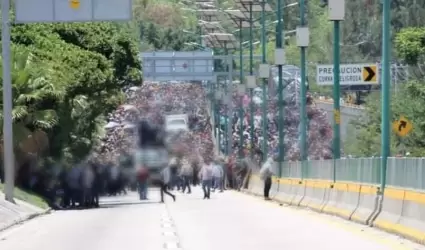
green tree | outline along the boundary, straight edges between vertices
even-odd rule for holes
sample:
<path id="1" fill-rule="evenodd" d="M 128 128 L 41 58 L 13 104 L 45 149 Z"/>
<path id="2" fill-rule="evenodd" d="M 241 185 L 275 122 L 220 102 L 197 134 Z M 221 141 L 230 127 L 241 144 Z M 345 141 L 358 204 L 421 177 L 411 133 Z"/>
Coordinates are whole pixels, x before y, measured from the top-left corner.
<path id="1" fill-rule="evenodd" d="M 393 133 L 391 148 L 393 154 L 409 151 L 413 156 L 423 156 L 425 153 L 425 144 L 422 139 L 425 135 L 425 89 L 423 79 L 420 80 L 413 80 L 393 90 L 391 99 L 392 121 L 396 120 L 403 116 L 410 120 L 414 125 L 414 129 L 406 138 L 401 138 Z M 352 154 L 361 156 L 380 155 L 381 118 L 381 113 L 379 92 L 370 96 L 367 101 L 365 117 L 353 123 L 352 133 L 348 140 L 346 152 Z M 423 75 L 421 67 L 424 63 L 425 43 L 425 28 L 407 28 L 401 30 L 396 34 L 394 46 L 398 57 L 402 60 L 409 63 L 410 67 Z"/>

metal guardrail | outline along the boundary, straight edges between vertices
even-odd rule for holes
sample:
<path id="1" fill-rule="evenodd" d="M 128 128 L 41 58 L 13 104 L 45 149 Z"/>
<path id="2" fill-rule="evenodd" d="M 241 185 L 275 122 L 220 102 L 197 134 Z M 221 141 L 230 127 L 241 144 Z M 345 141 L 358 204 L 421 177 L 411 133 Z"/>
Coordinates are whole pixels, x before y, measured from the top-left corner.
<path id="1" fill-rule="evenodd" d="M 307 179 L 316 179 L 332 181 L 351 182 L 363 183 L 377 185 L 381 185 L 381 158 L 375 157 L 373 158 L 356 158 L 332 160 L 320 160 L 301 162 L 284 162 L 282 165 L 282 178 Z M 425 158 L 404 158 L 390 157 L 388 161 L 386 179 L 386 186 L 392 186 L 410 189 L 416 189 L 425 190 Z"/>
<path id="2" fill-rule="evenodd" d="M 346 103 L 343 104 L 339 106 L 344 107 L 346 107 L 358 109 L 364 110 L 365 108 L 364 106 L 352 104 Z M 313 100 L 317 103 L 321 103 L 332 104 L 335 102 L 331 99 L 317 99 Z"/>

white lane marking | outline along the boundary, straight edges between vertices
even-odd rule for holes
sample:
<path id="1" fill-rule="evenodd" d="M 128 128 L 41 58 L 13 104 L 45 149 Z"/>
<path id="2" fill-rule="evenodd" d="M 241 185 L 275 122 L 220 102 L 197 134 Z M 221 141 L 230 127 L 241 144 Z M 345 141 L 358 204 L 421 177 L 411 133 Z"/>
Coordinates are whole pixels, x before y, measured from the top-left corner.
<path id="1" fill-rule="evenodd" d="M 177 242 L 166 242 L 164 245 L 164 249 L 181 249 L 179 243 Z"/>
<path id="2" fill-rule="evenodd" d="M 162 235 L 166 237 L 177 237 L 177 236 L 176 232 L 172 231 L 166 231 L 162 232 Z"/>
<path id="3" fill-rule="evenodd" d="M 161 220 L 161 223 L 164 224 L 174 224 L 172 220 Z"/>
<path id="4" fill-rule="evenodd" d="M 172 228 L 175 226 L 173 224 L 169 223 L 163 223 L 160 225 L 164 228 Z"/>

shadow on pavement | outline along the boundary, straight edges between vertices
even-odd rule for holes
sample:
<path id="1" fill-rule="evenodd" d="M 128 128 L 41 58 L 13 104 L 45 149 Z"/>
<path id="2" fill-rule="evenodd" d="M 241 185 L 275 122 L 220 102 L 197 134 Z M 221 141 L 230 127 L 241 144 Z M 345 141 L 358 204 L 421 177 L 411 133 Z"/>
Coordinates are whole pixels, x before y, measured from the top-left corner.
<path id="1" fill-rule="evenodd" d="M 99 208 L 97 209 L 112 208 L 116 208 L 128 206 L 141 205 L 146 205 L 161 204 L 161 202 L 159 201 L 151 200 L 153 201 L 148 200 L 146 201 L 142 201 L 126 202 L 108 203 L 101 203 Z"/>

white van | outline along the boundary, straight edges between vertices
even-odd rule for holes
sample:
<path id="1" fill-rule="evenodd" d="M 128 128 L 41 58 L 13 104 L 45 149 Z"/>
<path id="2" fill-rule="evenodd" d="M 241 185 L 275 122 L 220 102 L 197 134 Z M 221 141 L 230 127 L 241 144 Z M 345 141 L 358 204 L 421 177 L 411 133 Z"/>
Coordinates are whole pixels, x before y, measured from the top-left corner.
<path id="1" fill-rule="evenodd" d="M 187 131 L 189 130 L 189 126 L 188 115 L 184 114 L 180 114 L 178 115 L 167 115 L 165 118 L 165 128 L 166 132 L 170 132 Z"/>

